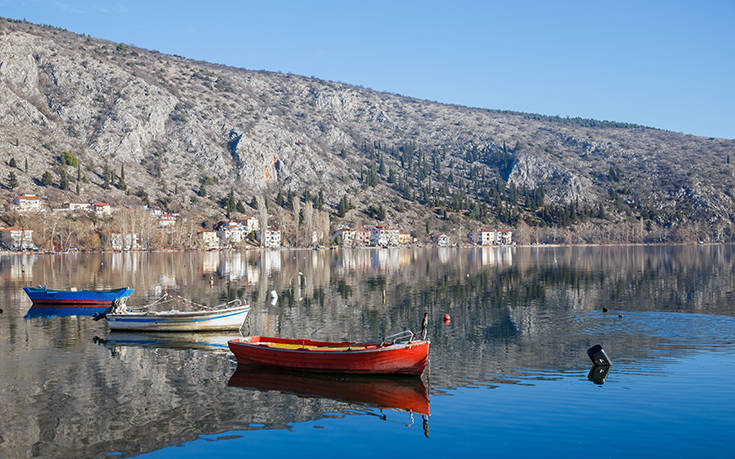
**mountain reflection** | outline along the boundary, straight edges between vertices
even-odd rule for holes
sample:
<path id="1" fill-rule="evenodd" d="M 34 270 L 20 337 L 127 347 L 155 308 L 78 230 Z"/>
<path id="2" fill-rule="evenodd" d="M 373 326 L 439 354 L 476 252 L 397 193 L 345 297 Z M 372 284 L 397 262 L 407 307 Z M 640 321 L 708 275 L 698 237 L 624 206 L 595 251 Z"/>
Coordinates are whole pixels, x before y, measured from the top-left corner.
<path id="1" fill-rule="evenodd" d="M 323 418 L 328 413 L 354 413 L 354 403 L 390 407 L 385 400 L 366 400 L 372 381 L 332 386 L 330 381 L 303 381 L 307 376 L 268 379 L 241 373 L 228 353 L 199 346 L 201 338 L 172 344 L 164 337 L 109 334 L 104 321 L 95 322 L 88 317 L 22 318 L 31 306 L 21 287 L 42 284 L 55 288 L 82 287 L 92 288 L 135 287 L 129 305 L 147 303 L 166 290 L 201 303 L 215 304 L 238 297 L 252 305 L 248 321 L 253 333 L 291 338 L 304 337 L 331 340 L 369 340 L 407 328 L 418 329 L 424 312 L 430 312 L 431 359 L 424 381 L 433 397 L 464 385 L 532 384 L 537 380 L 577 374 L 583 379 L 589 370 L 586 348 L 601 341 L 614 363 L 611 376 L 628 368 L 655 374 L 660 356 L 678 356 L 695 350 L 731 346 L 735 338 L 735 260 L 732 246 L 682 246 L 678 247 L 363 249 L 327 251 L 278 251 L 45 255 L 15 255 L 0 257 L 0 345 L 0 456 L 99 456 L 111 450 L 133 455 L 192 440 L 200 435 L 255 428 L 288 428 L 290 424 Z M 404 391 L 420 395 L 421 391 L 401 386 L 377 390 L 389 394 Z M 440 320 L 445 312 L 453 318 L 448 325 Z M 270 291 L 277 293 L 277 301 L 271 304 Z M 407 411 L 423 413 L 415 406 Z"/>

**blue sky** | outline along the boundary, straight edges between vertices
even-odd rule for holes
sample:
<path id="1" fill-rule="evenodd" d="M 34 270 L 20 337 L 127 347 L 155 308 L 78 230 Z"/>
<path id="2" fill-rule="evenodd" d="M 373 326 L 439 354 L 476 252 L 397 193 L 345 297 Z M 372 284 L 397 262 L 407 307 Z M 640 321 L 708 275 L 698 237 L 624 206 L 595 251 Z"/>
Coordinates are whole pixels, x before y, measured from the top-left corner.
<path id="1" fill-rule="evenodd" d="M 0 16 L 56 25 L 75 32 L 193 58 L 244 68 L 287 72 L 343 82 L 414 97 L 470 106 L 631 122 L 703 136 L 735 138 L 735 1 L 680 2 L 676 1 L 559 2 L 383 1 L 188 1 L 0 0 Z"/>

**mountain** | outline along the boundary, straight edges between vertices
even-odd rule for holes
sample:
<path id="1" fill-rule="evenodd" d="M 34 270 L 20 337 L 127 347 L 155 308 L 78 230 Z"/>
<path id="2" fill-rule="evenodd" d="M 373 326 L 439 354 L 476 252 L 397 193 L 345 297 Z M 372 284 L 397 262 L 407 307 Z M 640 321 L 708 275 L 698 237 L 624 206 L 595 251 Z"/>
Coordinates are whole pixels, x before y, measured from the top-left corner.
<path id="1" fill-rule="evenodd" d="M 424 240 L 429 232 L 448 231 L 456 240 L 480 225 L 513 227 L 520 242 L 557 241 L 582 242 L 732 240 L 735 215 L 734 140 L 698 137 L 625 123 L 490 110 L 443 104 L 297 75 L 239 69 L 184 58 L 11 19 L 0 19 L 0 174 L 7 203 L 18 192 L 38 193 L 51 203 L 80 200 L 105 200 L 114 204 L 139 205 L 146 203 L 188 216 L 197 222 L 211 222 L 230 214 L 257 212 L 252 197 L 265 198 L 271 218 L 293 233 L 292 242 L 317 213 L 298 224 L 292 208 L 319 207 L 336 222 L 356 225 L 380 221 L 400 226 Z M 18 187 L 9 186 L 11 171 Z"/>

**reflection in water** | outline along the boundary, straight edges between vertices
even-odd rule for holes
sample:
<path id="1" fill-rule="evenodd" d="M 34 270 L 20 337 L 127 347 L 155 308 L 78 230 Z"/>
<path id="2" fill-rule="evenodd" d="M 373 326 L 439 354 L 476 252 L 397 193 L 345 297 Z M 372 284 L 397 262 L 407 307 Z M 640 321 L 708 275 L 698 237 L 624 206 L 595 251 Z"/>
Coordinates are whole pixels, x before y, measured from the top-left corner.
<path id="1" fill-rule="evenodd" d="M 34 306 L 30 307 L 24 317 L 25 319 L 40 318 L 62 317 L 67 316 L 93 316 L 103 312 L 109 308 L 108 306 L 100 307 L 90 307 L 88 306 L 74 307 L 68 303 L 56 305 L 48 303 L 41 306 Z"/>
<path id="2" fill-rule="evenodd" d="M 430 414 L 427 392 L 422 379 L 417 377 L 354 375 L 343 375 L 303 372 L 288 372 L 270 368 L 239 365 L 230 379 L 227 385 L 263 391 L 275 391 L 309 397 L 325 398 L 371 405 L 381 408 L 391 408 L 426 415 Z"/>
<path id="3" fill-rule="evenodd" d="M 605 366 L 593 365 L 588 374 L 588 379 L 596 384 L 603 385 L 608 375 L 610 368 L 609 366 Z"/>
<path id="4" fill-rule="evenodd" d="M 111 332 L 106 338 L 94 337 L 93 342 L 113 348 L 120 346 L 128 346 L 154 348 L 187 349 L 195 349 L 215 351 L 229 351 L 227 342 L 232 339 L 241 338 L 241 334 L 223 333 L 209 333 L 163 332 L 148 333 L 124 332 Z"/>
<path id="5" fill-rule="evenodd" d="M 358 249 L 323 252 L 301 251 L 31 255 L 0 256 L 0 347 L 0 456 L 98 456 L 111 451 L 132 455 L 226 431 L 261 428 L 286 429 L 294 423 L 324 418 L 330 413 L 353 413 L 348 396 L 316 393 L 311 399 L 294 395 L 314 392 L 308 386 L 262 391 L 228 387 L 236 364 L 230 355 L 184 344 L 145 342 L 148 338 L 108 336 L 106 323 L 81 316 L 23 320 L 31 302 L 22 291 L 22 286 L 44 284 L 62 289 L 71 287 L 108 288 L 129 285 L 136 289 L 128 304 L 149 303 L 165 290 L 207 305 L 240 298 L 252 305 L 249 320 L 252 333 L 290 338 L 305 336 L 330 341 L 374 339 L 420 323 L 424 312 L 430 313 L 429 336 L 432 346 L 428 373 L 432 398 L 454 393 L 457 387 L 532 385 L 542 381 L 559 381 L 571 375 L 583 380 L 587 370 L 586 348 L 601 341 L 616 366 L 603 386 L 607 390 L 616 378 L 629 374 L 659 374 L 669 360 L 696 352 L 731 350 L 735 341 L 735 252 L 731 246 L 572 248 L 526 248 Z M 432 399 L 432 424 L 436 425 L 437 403 Z M 446 312 L 453 318 L 448 325 L 439 320 Z M 279 300 L 272 304 L 269 291 L 276 290 Z"/>

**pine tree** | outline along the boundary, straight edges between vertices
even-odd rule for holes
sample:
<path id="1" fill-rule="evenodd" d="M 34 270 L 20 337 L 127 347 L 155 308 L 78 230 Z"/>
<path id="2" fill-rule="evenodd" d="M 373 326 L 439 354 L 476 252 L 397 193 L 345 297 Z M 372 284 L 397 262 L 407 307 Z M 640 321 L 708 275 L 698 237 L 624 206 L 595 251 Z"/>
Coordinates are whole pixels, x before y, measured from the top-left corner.
<path id="1" fill-rule="evenodd" d="M 106 189 L 110 189 L 111 177 L 111 172 L 107 163 L 107 161 L 104 166 L 103 173 L 103 181 L 102 188 L 108 190 Z"/>
<path id="2" fill-rule="evenodd" d="M 253 196 L 253 197 L 249 205 L 251 208 L 256 209 L 258 208 L 258 201 L 256 196 Z"/>
<path id="3" fill-rule="evenodd" d="M 127 186 L 125 182 L 125 177 L 124 164 L 121 164 L 119 177 L 118 178 L 118 188 L 123 191 L 127 189 Z"/>
<path id="4" fill-rule="evenodd" d="M 236 206 L 236 210 L 241 213 L 245 213 L 246 211 L 244 206 L 241 200 L 238 200 Z"/>
<path id="5" fill-rule="evenodd" d="M 26 174 L 28 171 L 28 162 L 26 157 L 25 159 L 24 170 Z"/>
<path id="6" fill-rule="evenodd" d="M 206 191 L 205 185 L 202 181 L 200 184 L 199 190 L 197 191 L 197 195 L 203 198 L 205 198 L 207 194 Z"/>
<path id="7" fill-rule="evenodd" d="M 52 184 L 53 182 L 53 178 L 49 171 L 45 171 L 41 178 L 41 183 L 43 186 L 47 186 Z"/>
<path id="8" fill-rule="evenodd" d="M 63 190 L 68 190 L 69 186 L 69 180 L 68 175 L 65 169 L 62 167 L 60 171 L 60 177 L 59 188 Z"/>
<path id="9" fill-rule="evenodd" d="M 17 166 L 14 156 L 13 158 L 12 156 L 8 163 L 8 166 L 12 168 L 16 168 Z"/>
<path id="10" fill-rule="evenodd" d="M 8 188 L 11 190 L 15 189 L 18 185 L 18 183 L 16 175 L 14 171 L 10 171 L 8 177 Z"/>

